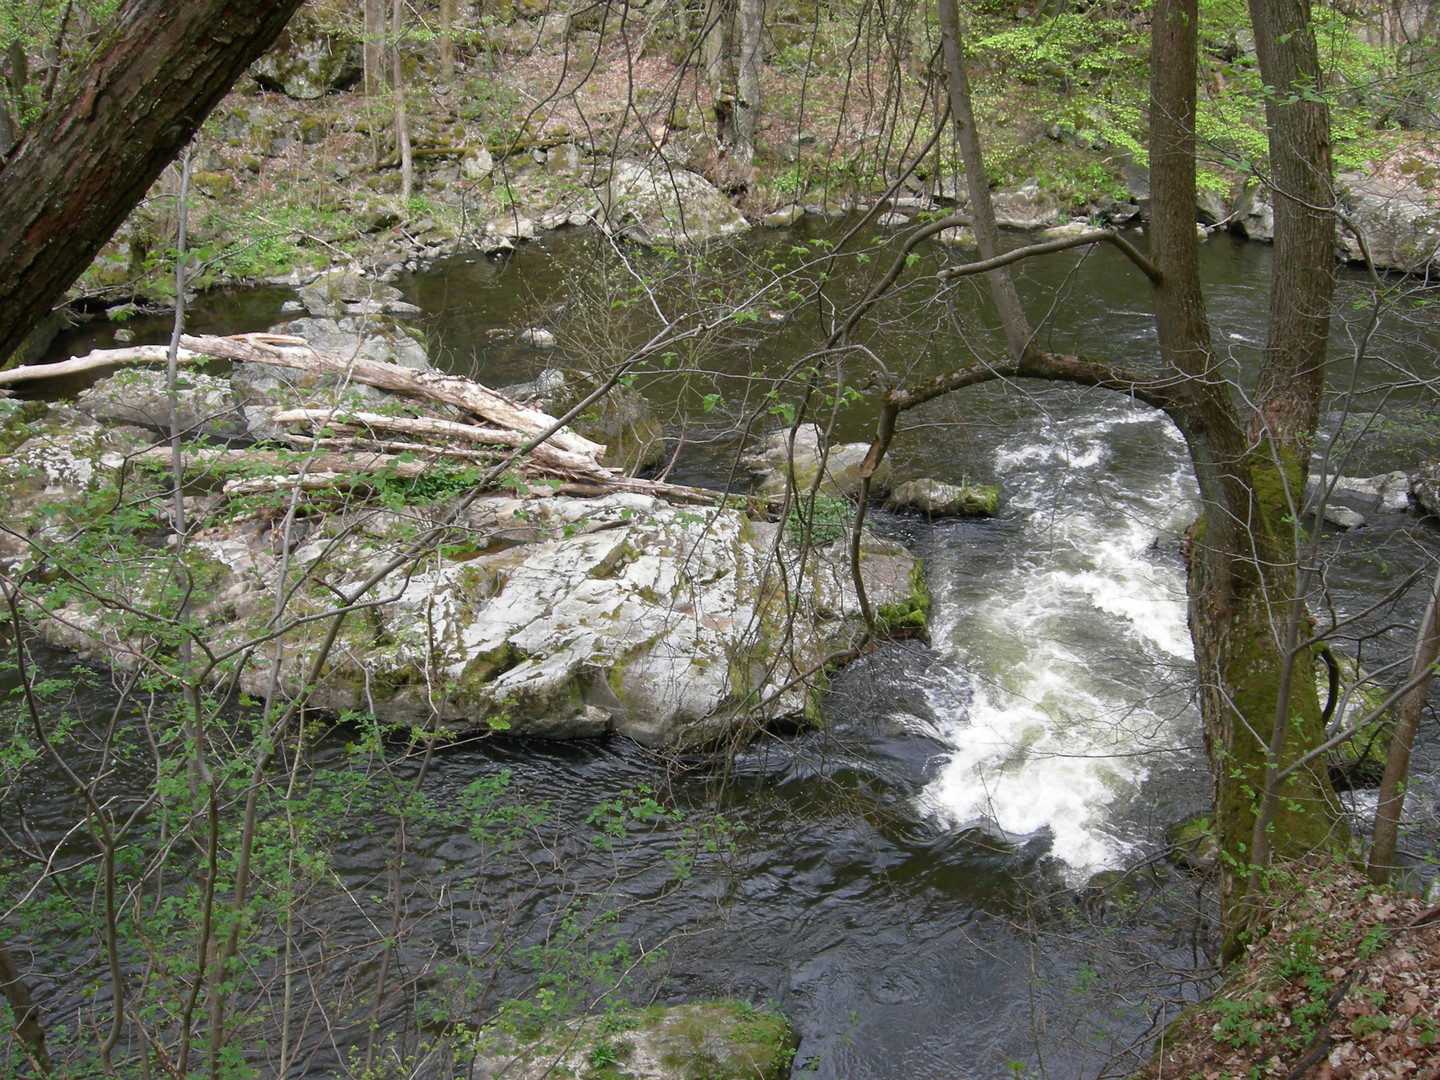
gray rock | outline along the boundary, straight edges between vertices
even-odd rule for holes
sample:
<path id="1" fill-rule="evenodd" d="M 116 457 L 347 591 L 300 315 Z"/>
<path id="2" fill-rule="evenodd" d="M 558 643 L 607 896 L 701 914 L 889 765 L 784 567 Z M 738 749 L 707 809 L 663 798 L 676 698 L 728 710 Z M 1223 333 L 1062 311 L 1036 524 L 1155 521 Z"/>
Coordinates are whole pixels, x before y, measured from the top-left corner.
<path id="1" fill-rule="evenodd" d="M 593 1063 L 602 1058 L 615 1062 L 604 1070 L 619 1080 L 703 1080 L 707 1078 L 734 1077 L 749 1080 L 780 1080 L 788 1075 L 799 1037 L 781 1015 L 732 1002 L 701 1002 L 638 1013 L 589 1017 L 567 1022 L 531 1043 L 519 1040 L 514 1033 L 497 1028 L 483 1028 L 474 1039 L 481 1076 L 504 1076 L 513 1080 L 543 1080 L 557 1075 L 583 1077 L 599 1074 Z"/>
<path id="2" fill-rule="evenodd" d="M 1397 184 L 1380 178 L 1351 173 L 1338 176 L 1336 186 L 1352 220 L 1365 236 L 1371 258 L 1378 268 L 1420 274 L 1431 267 L 1440 267 L 1440 208 L 1430 194 L 1414 183 Z M 1363 261 L 1364 255 L 1358 239 L 1342 226 L 1338 226 L 1337 245 L 1342 254 L 1352 261 Z"/>
<path id="3" fill-rule="evenodd" d="M 793 204 L 787 207 L 782 208 L 765 215 L 762 221 L 766 227 L 775 228 L 783 228 L 794 224 L 805 216 L 805 210 L 803 206 L 798 204 Z"/>
<path id="4" fill-rule="evenodd" d="M 1004 227 L 1029 230 L 1036 229 L 1052 224 L 1058 213 L 1058 205 L 1054 198 L 1041 190 L 1037 181 L 1032 178 L 1013 190 L 995 192 L 992 198 L 997 224 Z"/>
<path id="5" fill-rule="evenodd" d="M 1364 515 L 1345 506 L 1333 504 L 1327 504 L 1324 509 L 1323 516 L 1324 520 L 1346 530 L 1362 526 L 1367 522 Z"/>
<path id="6" fill-rule="evenodd" d="M 954 485 L 928 478 L 904 482 L 897 485 L 886 500 L 886 507 L 895 510 L 915 510 L 929 517 L 958 516 L 993 516 L 998 510 L 998 491 L 994 486 L 975 484 Z"/>
<path id="7" fill-rule="evenodd" d="M 545 328 L 534 327 L 521 330 L 517 339 L 524 344 L 528 344 L 537 348 L 553 348 L 556 344 L 556 335 L 551 331 Z"/>
<path id="8" fill-rule="evenodd" d="M 145 369 L 128 369 L 99 380 L 77 396 L 75 409 L 102 424 L 129 424 L 168 435 L 170 430 L 170 404 L 164 371 Z M 247 425 L 227 380 L 190 372 L 181 372 L 176 381 L 177 418 L 181 431 L 189 438 L 201 436 L 225 440 L 247 436 Z"/>
<path id="9" fill-rule="evenodd" d="M 1411 493 L 1422 512 L 1427 515 L 1440 516 L 1440 462 L 1433 462 L 1425 465 L 1418 470 L 1411 483 Z"/>
<path id="10" fill-rule="evenodd" d="M 1037 239 L 1045 241 L 1072 238 L 1094 230 L 1089 222 L 1081 220 L 1072 220 L 1072 221 L 1040 230 Z"/>
<path id="11" fill-rule="evenodd" d="M 280 37 L 272 48 L 251 69 L 251 74 L 262 87 L 283 92 L 290 97 L 303 100 L 314 99 L 354 84 L 363 75 L 363 58 L 360 42 L 343 35 L 301 28 L 297 19 Z"/>
<path id="12" fill-rule="evenodd" d="M 279 365 L 248 363 L 236 365 L 229 378 L 250 438 L 263 441 L 279 438 L 284 432 L 270 420 L 276 411 L 296 407 L 372 407 L 396 400 L 394 395 L 370 386 L 356 383 L 346 384 L 332 376 L 322 376 Z M 301 337 L 316 351 L 332 351 L 424 371 L 431 369 L 424 346 L 397 325 L 384 319 L 347 317 L 340 320 L 304 317 L 272 328 L 270 332 Z"/>
<path id="13" fill-rule="evenodd" d="M 513 242 L 517 240 L 529 240 L 534 238 L 537 232 L 536 223 L 530 218 L 514 214 L 507 214 L 493 220 L 486 224 L 485 231 L 486 237 Z"/>
<path id="14" fill-rule="evenodd" d="M 938 233 L 935 238 L 939 242 L 951 246 L 969 249 L 974 249 L 979 246 L 972 228 L 965 226 L 951 226 Z"/>
<path id="15" fill-rule="evenodd" d="M 778 525 L 750 520 L 735 510 L 670 507 L 647 496 L 620 494 L 598 499 L 482 499 L 471 508 L 469 532 L 481 554 L 423 564 L 390 587 L 395 598 L 349 626 L 311 700 L 317 708 L 372 710 L 382 722 L 427 722 L 437 715 L 451 731 L 506 729 L 515 734 L 569 739 L 617 732 L 650 746 L 710 745 L 743 736 L 759 720 L 806 714 L 814 709 L 805 673 L 863 629 L 842 545 L 809 553 L 806 584 L 784 595 L 781 580 L 797 581 L 800 552 L 781 544 L 785 573 L 771 563 Z M 351 587 L 388 556 L 375 546 L 386 525 L 371 509 L 364 518 L 365 537 L 335 521 L 312 535 L 294 554 L 340 590 Z M 269 618 L 266 585 L 275 575 L 273 545 L 210 534 L 195 541 L 197 548 L 240 580 L 261 582 L 250 599 L 228 596 L 229 618 Z M 892 613 L 916 610 L 916 561 L 897 545 L 871 540 L 863 550 L 862 567 L 871 604 Z M 285 660 L 281 684 L 291 694 L 314 661 L 314 644 L 297 639 Z M 529 540 L 519 546 L 484 551 L 489 539 Z M 240 679 L 247 691 L 260 689 L 263 673 Z M 787 607 L 795 609 L 791 634 L 783 633 Z M 413 529 L 409 519 L 394 515 L 394 528 Z"/>
<path id="16" fill-rule="evenodd" d="M 698 174 L 679 168 L 653 167 L 632 161 L 619 161 L 614 166 L 608 180 L 599 191 L 601 206 L 596 218 L 610 233 L 621 233 L 638 243 L 692 245 L 739 234 L 749 229 L 749 223 L 720 191 Z"/>
<path id="17" fill-rule="evenodd" d="M 1323 484 L 1327 490 L 1327 502 L 1331 504 L 1345 504 L 1363 513 L 1404 511 L 1409 504 L 1410 479 L 1403 471 L 1396 471 L 1372 477 L 1351 477 L 1340 475 L 1325 477 L 1312 474 L 1306 481 L 1306 505 L 1312 508 L 1316 505 Z"/>
<path id="18" fill-rule="evenodd" d="M 803 493 L 810 490 L 823 463 L 823 474 L 817 492 L 828 497 L 850 497 L 858 494 L 861 484 L 861 467 L 869 451 L 868 443 L 837 444 L 825 450 L 819 428 L 812 424 L 803 424 L 795 432 L 793 467 L 790 463 L 789 429 L 774 433 L 741 458 L 741 464 L 759 475 L 758 491 L 762 494 L 776 494 L 785 491 L 793 472 L 795 489 Z M 891 470 L 888 461 L 883 461 L 870 480 L 875 493 L 887 491 Z"/>
<path id="19" fill-rule="evenodd" d="M 1206 189 L 1197 192 L 1197 211 L 1200 222 L 1207 226 L 1214 226 L 1229 219 L 1231 210 L 1228 200 L 1218 192 L 1210 189 Z"/>
<path id="20" fill-rule="evenodd" d="M 420 308 L 403 301 L 403 294 L 394 286 L 345 270 L 335 270 L 321 275 L 312 282 L 298 290 L 299 300 L 310 314 L 318 318 L 338 318 L 345 315 L 419 314 Z"/>
<path id="21" fill-rule="evenodd" d="M 893 212 L 886 212 L 876 217 L 876 225 L 883 228 L 902 228 L 908 226 L 911 220 L 909 216 L 903 213 Z"/>
<path id="22" fill-rule="evenodd" d="M 1269 190 L 1261 185 L 1253 183 L 1248 185 L 1237 200 L 1233 212 L 1233 228 L 1241 235 L 1253 241 L 1271 242 L 1274 238 L 1274 212 Z"/>

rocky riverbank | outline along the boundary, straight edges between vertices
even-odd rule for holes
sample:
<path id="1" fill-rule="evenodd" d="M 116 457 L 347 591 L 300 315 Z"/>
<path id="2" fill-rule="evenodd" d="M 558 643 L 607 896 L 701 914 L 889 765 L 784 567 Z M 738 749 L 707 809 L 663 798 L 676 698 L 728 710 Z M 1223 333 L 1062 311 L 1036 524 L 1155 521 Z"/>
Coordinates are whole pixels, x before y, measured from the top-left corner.
<path id="1" fill-rule="evenodd" d="M 156 647 L 160 628 L 183 625 L 212 658 L 209 679 L 263 698 L 304 696 L 316 708 L 373 715 L 380 723 L 465 733 L 497 731 L 562 738 L 618 733 L 655 747 L 714 745 L 786 718 L 818 720 L 814 696 L 830 667 L 853 656 L 867 629 L 843 540 L 806 532 L 793 501 L 790 521 L 776 520 L 765 502 L 640 479 L 604 465 L 606 448 L 564 428 L 532 450 L 525 444 L 558 425 L 555 418 L 458 377 L 437 375 L 414 340 L 383 317 L 303 318 L 249 339 L 185 339 L 187 360 L 227 357 L 234 367 L 182 376 L 173 415 L 185 442 L 174 454 L 165 444 L 172 411 L 162 375 L 128 369 L 99 381 L 72 404 L 6 403 L 0 474 L 12 506 L 2 548 L 39 635 L 93 659 L 130 667 Z M 921 633 L 928 604 L 919 563 L 899 544 L 865 536 L 858 574 L 881 628 Z M 176 466 L 184 472 L 183 514 L 166 495 Z"/>

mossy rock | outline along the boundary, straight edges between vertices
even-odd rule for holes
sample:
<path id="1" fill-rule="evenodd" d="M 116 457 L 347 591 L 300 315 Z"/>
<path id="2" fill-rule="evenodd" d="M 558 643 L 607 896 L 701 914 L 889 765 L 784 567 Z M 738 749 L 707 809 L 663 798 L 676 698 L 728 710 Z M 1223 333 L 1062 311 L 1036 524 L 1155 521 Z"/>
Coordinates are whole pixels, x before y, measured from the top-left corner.
<path id="1" fill-rule="evenodd" d="M 1315 668 L 1317 690 L 1322 704 L 1332 697 L 1335 714 L 1329 719 L 1329 730 L 1337 730 L 1355 724 L 1363 718 L 1378 711 L 1388 696 L 1386 688 L 1371 682 L 1353 658 L 1331 652 L 1329 664 L 1324 656 L 1317 654 Z M 1377 787 L 1380 782 L 1393 728 L 1393 716 L 1387 711 L 1377 718 L 1360 724 L 1354 736 L 1332 748 L 1327 757 L 1331 782 L 1337 789 L 1346 790 Z"/>
<path id="2" fill-rule="evenodd" d="M 1210 817 L 1196 816 L 1174 823 L 1166 828 L 1165 833 L 1169 848 L 1167 856 L 1174 864 L 1198 874 L 1208 874 L 1217 863 L 1220 853 L 1219 844 Z"/>
<path id="3" fill-rule="evenodd" d="M 554 1029 L 525 1037 L 498 1027 L 483 1029 L 477 1039 L 483 1075 L 492 1064 L 514 1080 L 537 1080 L 545 1076 L 570 1076 L 593 1080 L 777 1080 L 788 1075 L 799 1037 L 788 1021 L 777 1013 L 734 1001 L 715 1001 L 617 1013 L 558 1024 Z"/>
<path id="4" fill-rule="evenodd" d="M 191 184 L 199 191 L 217 201 L 223 198 L 230 192 L 232 185 L 232 178 L 230 174 L 223 172 L 193 172 L 191 176 Z"/>
<path id="5" fill-rule="evenodd" d="M 927 629 L 931 600 L 922 562 L 917 560 L 911 573 L 911 591 L 903 602 L 881 606 L 877 614 L 879 619 L 892 636 L 903 637 L 925 636 Z"/>

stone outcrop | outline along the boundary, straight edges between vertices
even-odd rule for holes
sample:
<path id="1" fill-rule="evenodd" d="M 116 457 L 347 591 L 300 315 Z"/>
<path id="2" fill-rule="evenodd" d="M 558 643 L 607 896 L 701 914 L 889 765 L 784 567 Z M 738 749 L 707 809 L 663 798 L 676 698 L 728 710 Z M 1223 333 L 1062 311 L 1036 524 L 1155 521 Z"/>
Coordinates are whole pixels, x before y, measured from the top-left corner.
<path id="1" fill-rule="evenodd" d="M 308 442 L 294 449 L 188 450 L 184 576 L 195 585 L 185 617 L 213 652 L 232 655 L 214 675 L 255 695 L 307 693 L 312 707 L 373 714 L 381 723 L 565 738 L 620 733 L 652 747 L 690 747 L 746 738 L 762 722 L 814 716 L 823 673 L 866 632 L 843 543 L 802 546 L 787 527 L 734 506 L 673 504 L 660 495 L 621 489 L 595 499 L 555 495 L 556 481 L 534 480 L 538 460 L 515 467 L 503 489 L 469 497 L 479 471 L 412 452 L 369 468 L 356 459 L 384 456 L 350 432 L 399 424 L 463 427 L 434 414 L 414 418 L 415 400 L 392 398 L 358 427 L 344 419 L 364 410 L 323 404 L 313 473 L 300 467 Z M 126 536 L 147 535 L 146 552 L 175 548 L 167 493 L 170 457 L 154 427 L 100 424 L 111 404 L 92 405 L 90 415 L 65 406 L 5 404 L 0 479 L 13 527 L 0 537 L 0 558 L 24 563 L 47 551 L 62 562 L 84 528 L 109 529 L 117 499 L 127 507 Z M 92 593 L 56 597 L 52 617 L 36 619 L 37 631 L 59 646 L 123 665 L 149 647 L 130 615 L 173 603 L 172 560 L 116 556 L 107 545 L 104 566 L 75 567 L 71 574 L 97 573 L 96 594 L 115 593 L 118 607 L 95 602 Z M 860 567 L 872 611 L 900 633 L 922 630 L 928 604 L 919 563 L 900 545 L 866 536 Z M 238 366 L 299 374 L 253 406 L 272 421 L 279 406 L 351 393 L 304 371 L 248 361 Z M 218 378 L 197 384 L 192 403 L 198 427 L 235 411 Z M 279 590 L 286 589 L 284 659 L 246 643 L 266 640 Z M 300 320 L 289 327 L 324 341 L 343 333 L 335 320 Z M 322 652 L 335 610 L 352 603 L 332 650 Z M 155 376 L 123 372 L 108 383 L 146 385 L 153 396 Z M 517 417 L 548 418 L 484 390 Z M 300 518 L 285 524 L 296 488 L 306 491 Z M 580 454 L 551 448 L 558 461 L 580 461 Z M 127 567 L 119 577 L 104 577 L 109 566 Z M 594 478 L 612 475 L 592 463 Z"/>
<path id="2" fill-rule="evenodd" d="M 869 450 L 868 443 L 837 444 L 826 449 L 819 426 L 804 423 L 795 430 L 792 465 L 789 428 L 768 436 L 741 458 L 741 463 L 758 476 L 758 491 L 762 494 L 778 494 L 784 491 L 792 476 L 796 490 L 803 493 L 810 491 L 818 474 L 823 470 L 817 493 L 831 498 L 852 497 L 858 493 L 861 481 L 860 469 Z M 890 466 L 883 461 L 872 478 L 872 490 L 882 494 L 889 486 Z"/>
<path id="3" fill-rule="evenodd" d="M 1432 516 L 1440 516 L 1440 462 L 1432 462 L 1421 467 L 1411 481 L 1411 492 L 1422 513 Z"/>
<path id="4" fill-rule="evenodd" d="M 914 510 L 929 518 L 955 516 L 994 516 L 998 510 L 998 489 L 992 485 L 970 484 L 949 484 L 934 479 L 924 478 L 899 484 L 891 492 L 886 501 L 887 508 L 894 510 Z"/>
<path id="5" fill-rule="evenodd" d="M 739 234 L 749 229 L 749 223 L 716 187 L 700 175 L 682 168 L 643 164 L 632 161 L 617 161 L 600 192 L 601 206 L 597 219 L 607 230 L 644 244 L 692 245 Z"/>
<path id="6" fill-rule="evenodd" d="M 1058 204 L 1054 197 L 1041 189 L 1037 181 L 1032 178 L 1013 189 L 993 192 L 992 200 L 997 224 L 1003 227 L 1028 230 L 1041 228 L 1053 224 L 1059 211 Z"/>
<path id="7" fill-rule="evenodd" d="M 1440 265 L 1440 208 L 1431 194 L 1413 181 L 1399 182 L 1382 177 L 1350 173 L 1337 177 L 1337 187 L 1352 222 L 1365 236 L 1370 256 L 1377 267 L 1421 274 L 1432 266 Z M 1351 261 L 1363 261 L 1364 253 L 1355 235 L 1343 226 L 1337 233 L 1337 243 L 1343 255 Z"/>
<path id="8" fill-rule="evenodd" d="M 798 551 L 777 542 L 777 524 L 753 521 L 737 510 L 686 511 L 646 496 L 620 494 L 598 499 L 488 497 L 478 501 L 446 547 L 453 557 L 426 560 L 375 591 L 383 600 L 365 619 L 351 620 L 311 701 L 322 708 L 373 712 L 383 723 L 427 724 L 437 719 L 451 731 L 498 730 L 553 739 L 622 734 L 650 747 L 712 745 L 752 730 L 755 722 L 814 714 L 812 674 L 834 653 L 848 648 L 863 627 L 841 548 L 809 553 L 802 574 Z M 318 611 L 334 603 L 331 589 L 351 589 L 385 559 L 414 521 L 410 515 L 375 515 L 329 522 L 309 534 L 293 556 L 328 585 L 303 602 Z M 273 537 L 227 531 L 194 542 L 221 575 L 218 604 L 239 634 L 257 631 L 268 616 L 277 567 Z M 870 602 L 899 622 L 924 601 L 917 562 L 899 546 L 876 540 L 865 545 L 863 566 Z M 291 642 L 280 681 L 293 694 L 314 659 L 320 635 L 301 635 Z M 240 685 L 256 693 L 270 677 L 264 664 L 240 672 Z"/>
<path id="9" fill-rule="evenodd" d="M 295 99 L 310 100 L 354 85 L 363 75 L 363 57 L 360 43 L 347 35 L 317 26 L 311 20 L 300 18 L 293 21 L 270 50 L 251 69 L 251 74 L 263 88 L 280 91 Z"/>

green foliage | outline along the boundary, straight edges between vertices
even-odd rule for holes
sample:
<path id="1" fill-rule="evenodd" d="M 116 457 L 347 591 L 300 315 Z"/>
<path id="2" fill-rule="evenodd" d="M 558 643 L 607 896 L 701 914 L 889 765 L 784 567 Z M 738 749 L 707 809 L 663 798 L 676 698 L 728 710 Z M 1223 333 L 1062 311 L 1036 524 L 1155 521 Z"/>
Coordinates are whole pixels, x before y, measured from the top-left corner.
<path id="1" fill-rule="evenodd" d="M 799 495 L 793 498 L 784 522 L 785 532 L 790 542 L 804 546 L 822 546 L 840 539 L 847 535 L 854 517 L 854 508 L 847 499 L 816 492 L 813 496 Z"/>

